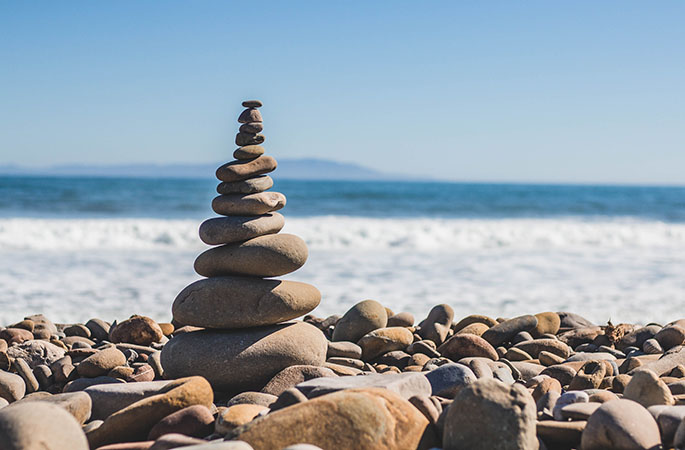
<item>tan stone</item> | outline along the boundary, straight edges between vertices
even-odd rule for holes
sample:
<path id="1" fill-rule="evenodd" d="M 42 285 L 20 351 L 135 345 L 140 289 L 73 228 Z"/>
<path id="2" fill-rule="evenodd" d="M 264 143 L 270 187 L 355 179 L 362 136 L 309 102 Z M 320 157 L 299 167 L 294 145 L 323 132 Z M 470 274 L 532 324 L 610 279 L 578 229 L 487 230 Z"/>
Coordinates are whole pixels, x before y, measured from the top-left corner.
<path id="1" fill-rule="evenodd" d="M 630 400 L 636 401 L 646 408 L 653 405 L 674 405 L 674 399 L 667 385 L 653 372 L 647 369 L 644 369 L 634 372 L 630 381 L 625 388 L 623 392 L 623 397 Z"/>
<path id="2" fill-rule="evenodd" d="M 555 312 L 543 312 L 543 313 L 534 314 L 538 321 L 538 323 L 534 330 L 531 331 L 531 334 L 535 337 L 539 337 L 545 334 L 556 334 L 559 330 L 561 321 L 559 315 Z"/>
<path id="3" fill-rule="evenodd" d="M 198 280 L 181 291 L 174 302 L 172 308 L 174 318 L 181 323 L 200 327 L 221 329 L 253 327 L 273 324 L 296 318 L 313 310 L 321 301 L 321 294 L 314 286 L 300 282 L 262 279 L 250 277 L 225 276 Z"/>
<path id="4" fill-rule="evenodd" d="M 199 230 L 200 239 L 207 244 L 212 245 L 227 244 L 244 241 L 260 236 L 278 233 L 284 226 L 284 217 L 278 213 L 270 213 L 260 216 L 240 216 L 218 217 L 209 219 L 202 223 Z"/>
<path id="5" fill-rule="evenodd" d="M 238 427 L 246 424 L 250 422 L 263 412 L 268 411 L 267 407 L 261 405 L 249 404 L 237 404 L 229 407 L 217 416 L 215 424 L 215 432 L 219 434 L 224 435 Z"/>
<path id="6" fill-rule="evenodd" d="M 256 216 L 276 211 L 282 209 L 286 203 L 286 198 L 283 194 L 276 192 L 259 192 L 261 193 L 243 195 L 239 194 L 221 195 L 214 198 L 212 202 L 212 209 L 218 214 L 228 216 Z"/>
<path id="7" fill-rule="evenodd" d="M 272 413 L 236 430 L 235 437 L 261 450 L 279 450 L 290 445 L 305 442 L 326 449 L 348 450 L 363 448 L 367 450 L 392 450 L 417 449 L 421 444 L 429 422 L 418 409 L 394 393 L 383 389 L 351 389 L 322 396 Z M 435 443 L 435 436 L 427 436 L 424 441 L 426 448 Z"/>
<path id="8" fill-rule="evenodd" d="M 226 182 L 232 182 L 239 181 L 254 177 L 271 172 L 277 168 L 277 161 L 272 157 L 267 155 L 263 155 L 256 158 L 248 160 L 239 160 L 230 162 L 219 167 L 216 172 L 216 177 L 220 180 Z"/>
<path id="9" fill-rule="evenodd" d="M 177 379 L 169 383 L 157 394 L 138 401 L 118 411 L 106 418 L 103 424 L 87 434 L 88 441 L 92 448 L 112 443 L 144 440 L 154 425 L 167 416 L 186 407 L 196 405 L 203 405 L 209 408 L 213 401 L 213 393 L 210 385 L 202 376 Z"/>
<path id="10" fill-rule="evenodd" d="M 79 374 L 84 377 L 97 377 L 106 374 L 115 367 L 125 365 L 127 361 L 124 354 L 114 346 L 110 346 L 86 358 L 78 365 L 77 370 Z"/>
<path id="11" fill-rule="evenodd" d="M 482 315 L 469 315 L 458 322 L 454 325 L 453 329 L 456 334 L 458 332 L 467 326 L 476 323 L 481 323 L 485 325 L 489 328 L 499 323 L 494 319 L 490 317 Z"/>
<path id="12" fill-rule="evenodd" d="M 218 193 L 223 195 L 238 194 L 251 194 L 263 192 L 273 187 L 273 179 L 267 175 L 263 175 L 244 180 L 232 182 L 222 182 L 218 184 L 216 189 Z"/>
<path id="13" fill-rule="evenodd" d="M 65 410 L 55 405 L 44 402 L 37 401 L 35 402 L 28 402 L 0 409 L 0 447 L 5 450 L 88 450 L 88 443 L 79 423 Z"/>
<path id="14" fill-rule="evenodd" d="M 659 428 L 655 420 L 647 410 L 637 403 L 626 399 L 619 399 L 605 403 L 590 416 L 581 438 L 581 450 L 631 449 L 650 449 L 659 447 L 661 443 Z"/>
<path id="15" fill-rule="evenodd" d="M 281 276 L 295 271 L 304 265 L 308 256 L 308 250 L 304 241 L 297 236 L 290 234 L 269 234 L 264 236 L 259 236 L 244 242 L 224 245 L 207 250 L 198 256 L 195 262 L 195 269 L 198 274 L 208 277 L 213 277 L 229 275 L 241 275 L 263 277 L 270 277 Z"/>
<path id="16" fill-rule="evenodd" d="M 274 376 L 284 368 L 294 365 L 322 365 L 325 360 L 327 341 L 322 332 L 312 325 L 302 322 L 230 331 L 200 331 L 187 333 L 174 337 L 163 348 L 161 358 L 166 377 L 173 378 L 194 375 L 201 375 L 208 379 L 215 389 L 235 393 L 251 390 L 258 391 Z"/>
<path id="17" fill-rule="evenodd" d="M 494 360 L 499 360 L 497 352 L 492 345 L 479 336 L 472 334 L 456 334 L 449 339 L 438 348 L 438 352 L 442 355 L 454 361 L 467 357 L 482 357 Z"/>
<path id="18" fill-rule="evenodd" d="M 475 322 L 462 328 L 454 334 L 474 334 L 472 335 L 482 336 L 482 334 L 490 328 L 487 324 L 480 322 Z"/>
<path id="19" fill-rule="evenodd" d="M 345 341 L 356 342 L 369 332 L 377 329 L 386 327 L 387 321 L 387 311 L 380 303 L 374 300 L 365 300 L 356 304 L 346 312 L 344 316 L 336 323 L 332 336 L 332 341 Z"/>
<path id="20" fill-rule="evenodd" d="M 403 350 L 413 342 L 413 335 L 410 331 L 403 327 L 388 327 L 371 331 L 362 337 L 357 343 L 362 349 L 362 360 L 369 361 L 385 353 L 396 350 Z"/>

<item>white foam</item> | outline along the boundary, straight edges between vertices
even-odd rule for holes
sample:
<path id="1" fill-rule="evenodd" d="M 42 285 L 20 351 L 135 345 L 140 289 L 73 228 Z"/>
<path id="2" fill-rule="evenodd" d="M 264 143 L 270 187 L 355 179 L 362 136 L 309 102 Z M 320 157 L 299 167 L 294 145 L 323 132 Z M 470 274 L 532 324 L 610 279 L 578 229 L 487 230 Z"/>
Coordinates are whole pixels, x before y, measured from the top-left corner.
<path id="1" fill-rule="evenodd" d="M 685 246 L 685 224 L 623 220 L 591 221 L 551 219 L 515 219 L 493 220 L 447 219 L 384 219 L 326 216 L 307 218 L 288 218 L 284 231 L 302 235 L 312 250 L 363 249 L 396 249 L 445 252 L 466 249 L 508 248 L 527 249 L 597 247 L 610 248 Z M 198 221 L 189 220 L 135 219 L 14 219 L 0 219 L 0 250 L 15 250 L 154 249 L 158 250 L 199 249 L 202 245 L 197 235 Z"/>
<path id="2" fill-rule="evenodd" d="M 406 309 L 421 318 L 434 304 L 449 303 L 459 314 L 480 313 L 503 316 L 546 310 L 572 310 L 595 320 L 666 321 L 681 318 L 685 292 L 685 224 L 622 220 L 588 221 L 555 219 L 485 220 L 445 219 L 375 219 L 340 217 L 315 217 L 311 218 L 287 218 L 284 231 L 301 235 L 310 247 L 310 259 L 302 269 L 284 278 L 313 283 L 322 291 L 323 301 L 316 314 L 343 313 L 349 306 L 365 298 L 375 298 L 397 311 Z M 197 236 L 198 221 L 142 219 L 21 219 L 0 219 L 0 325 L 15 321 L 32 312 L 44 312 L 57 321 L 82 321 L 95 316 L 107 319 L 123 318 L 134 313 L 147 314 L 159 320 L 169 320 L 171 303 L 182 287 L 199 278 L 192 270 L 194 257 L 206 247 Z"/>

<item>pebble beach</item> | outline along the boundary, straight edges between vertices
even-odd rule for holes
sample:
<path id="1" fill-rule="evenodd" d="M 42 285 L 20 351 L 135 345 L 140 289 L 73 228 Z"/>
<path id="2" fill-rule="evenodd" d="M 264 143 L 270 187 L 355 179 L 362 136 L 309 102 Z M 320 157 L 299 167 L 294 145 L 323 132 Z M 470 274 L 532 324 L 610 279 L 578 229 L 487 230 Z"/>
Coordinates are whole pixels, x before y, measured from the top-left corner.
<path id="1" fill-rule="evenodd" d="M 199 237 L 205 245 L 195 260 L 173 261 L 193 268 L 198 277 L 162 304 L 172 318 L 167 322 L 138 313 L 118 322 L 106 316 L 74 322 L 53 319 L 42 310 L 0 328 L 0 449 L 136 450 L 185 448 L 189 450 L 444 449 L 685 449 L 685 318 L 644 317 L 651 307 L 642 300 L 639 321 L 600 321 L 583 308 L 568 312 L 544 307 L 544 301 L 498 308 L 508 316 L 504 317 L 444 301 L 417 309 L 409 301 L 391 304 L 355 293 L 355 300 L 336 312 L 316 285 L 316 277 L 297 278 L 310 256 L 310 248 L 279 211 L 288 203 L 285 195 L 272 189 L 278 162 L 265 151 L 260 100 L 243 101 L 233 160 L 217 168 L 217 195 L 210 204 L 214 216 L 199 224 Z"/>

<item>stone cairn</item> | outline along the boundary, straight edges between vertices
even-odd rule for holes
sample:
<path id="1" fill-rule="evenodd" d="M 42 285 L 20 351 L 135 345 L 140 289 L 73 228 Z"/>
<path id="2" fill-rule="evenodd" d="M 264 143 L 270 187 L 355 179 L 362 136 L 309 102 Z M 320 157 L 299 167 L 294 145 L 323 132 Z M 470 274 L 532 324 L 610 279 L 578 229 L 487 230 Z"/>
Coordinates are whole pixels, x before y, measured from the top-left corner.
<path id="1" fill-rule="evenodd" d="M 249 390 L 260 390 L 280 369 L 299 364 L 320 365 L 325 362 L 327 342 L 322 332 L 312 325 L 302 322 L 288 322 L 313 310 L 321 301 L 321 294 L 315 287 L 304 283 L 272 279 L 298 270 L 307 260 L 308 252 L 305 242 L 295 235 L 279 233 L 284 224 L 284 217 L 276 212 L 286 205 L 286 196 L 277 192 L 267 192 L 274 182 L 268 174 L 276 169 L 277 163 L 273 157 L 264 155 L 260 101 L 252 100 L 241 103 L 246 108 L 237 119 L 241 125 L 235 141 L 239 148 L 233 152 L 234 160 L 217 168 L 216 175 L 220 182 L 217 188 L 219 195 L 212 202 L 213 211 L 222 216 L 206 220 L 200 227 L 199 234 L 203 242 L 214 246 L 198 256 L 194 266 L 197 273 L 205 278 L 191 284 L 179 293 L 172 306 L 174 320 L 191 331 L 175 336 L 164 348 L 161 359 L 167 378 L 173 378 L 200 375 L 209 380 L 215 390 L 227 394 Z"/>

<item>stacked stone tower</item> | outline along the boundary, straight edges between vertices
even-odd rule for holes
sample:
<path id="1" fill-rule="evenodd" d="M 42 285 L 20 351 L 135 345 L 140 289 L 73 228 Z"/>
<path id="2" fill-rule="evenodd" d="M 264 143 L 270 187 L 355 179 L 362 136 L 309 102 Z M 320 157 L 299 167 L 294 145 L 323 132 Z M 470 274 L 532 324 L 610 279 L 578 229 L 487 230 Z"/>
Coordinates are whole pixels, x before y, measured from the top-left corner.
<path id="1" fill-rule="evenodd" d="M 264 154 L 262 129 L 261 102 L 255 100 L 242 102 L 245 108 L 237 121 L 242 124 L 236 137 L 238 148 L 233 154 L 235 160 L 217 168 L 216 175 L 220 182 L 217 188 L 219 195 L 212 202 L 213 211 L 222 216 L 209 219 L 200 225 L 200 239 L 213 247 L 199 255 L 195 262 L 195 271 L 204 278 L 187 286 L 177 297 L 172 306 L 174 321 L 206 329 L 177 335 L 163 348 L 162 361 L 166 377 L 173 378 L 199 374 L 208 379 L 216 390 L 230 392 L 259 389 L 276 373 L 286 367 L 297 364 L 323 364 L 326 352 L 326 339 L 318 329 L 304 322 L 284 323 L 310 312 L 320 303 L 321 295 L 315 287 L 304 283 L 271 279 L 298 270 L 305 262 L 308 255 L 306 244 L 297 236 L 279 233 L 284 224 L 284 217 L 275 211 L 285 207 L 286 197 L 279 192 L 267 192 L 274 183 L 268 174 L 277 168 L 276 159 Z"/>

